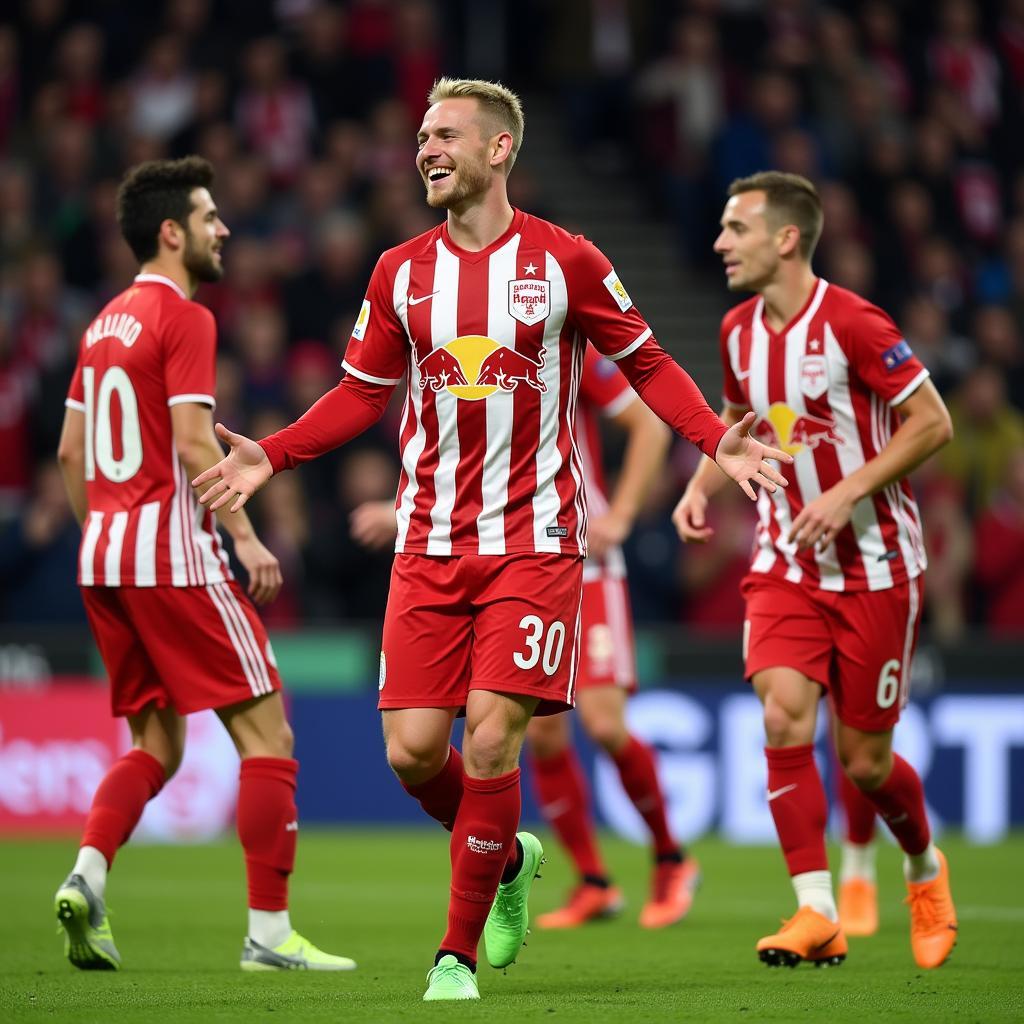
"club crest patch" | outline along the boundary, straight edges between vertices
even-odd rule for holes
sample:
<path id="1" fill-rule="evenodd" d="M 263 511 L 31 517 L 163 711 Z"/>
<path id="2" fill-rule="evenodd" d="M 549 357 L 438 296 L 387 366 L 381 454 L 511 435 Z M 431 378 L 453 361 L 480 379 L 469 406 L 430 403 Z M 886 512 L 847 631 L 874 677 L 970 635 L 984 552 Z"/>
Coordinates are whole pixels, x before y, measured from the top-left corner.
<path id="1" fill-rule="evenodd" d="M 828 376 L 827 363 L 825 357 L 820 355 L 809 355 L 801 357 L 799 369 L 800 385 L 802 393 L 806 396 L 813 399 L 818 398 L 828 390 Z"/>
<path id="2" fill-rule="evenodd" d="M 527 326 L 542 322 L 548 317 L 550 310 L 550 282 L 546 280 L 538 280 L 531 278 L 512 279 L 508 283 L 508 310 L 513 319 Z"/>

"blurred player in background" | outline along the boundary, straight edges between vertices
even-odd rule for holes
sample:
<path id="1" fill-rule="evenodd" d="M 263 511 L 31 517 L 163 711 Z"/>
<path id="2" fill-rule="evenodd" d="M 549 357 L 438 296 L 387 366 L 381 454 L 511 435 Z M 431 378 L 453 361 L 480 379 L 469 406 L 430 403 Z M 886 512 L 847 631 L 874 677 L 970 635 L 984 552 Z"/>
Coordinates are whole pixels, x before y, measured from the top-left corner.
<path id="1" fill-rule="evenodd" d="M 654 867 L 650 897 L 640 913 L 642 927 L 661 928 L 681 920 L 688 913 L 699 878 L 699 867 L 671 834 L 653 750 L 629 732 L 624 714 L 627 696 L 636 690 L 636 668 L 625 561 L 620 545 L 627 537 L 655 475 L 663 468 L 671 436 L 662 423 L 639 399 L 615 365 L 588 346 L 577 412 L 577 434 L 588 498 L 588 556 L 584 565 L 580 665 L 577 680 L 577 708 L 584 731 L 608 756 L 618 771 L 624 790 L 649 828 L 653 845 Z M 533 779 L 542 812 L 573 861 L 579 879 L 564 906 L 536 918 L 539 928 L 569 929 L 619 912 L 623 905 L 622 892 L 613 885 L 600 854 L 585 776 L 572 742 L 572 724 L 568 715 L 534 718 L 527 729 L 526 745 Z M 613 493 L 607 498 L 598 417 L 604 415 L 626 433 L 627 441 Z"/>
<path id="2" fill-rule="evenodd" d="M 430 207 L 447 210 L 447 222 L 381 255 L 345 354 L 347 376 L 294 424 L 258 443 L 218 427 L 231 455 L 194 482 L 212 484 L 202 501 L 238 509 L 272 474 L 342 445 L 379 419 L 396 385 L 408 374 L 408 392 L 400 439 L 403 466 L 397 504 L 398 540 L 383 634 L 379 698 L 389 764 L 410 794 L 452 833 L 448 925 L 429 975 L 425 1001 L 479 998 L 476 970 L 480 934 L 492 967 L 506 967 L 518 956 L 528 925 L 527 897 L 543 853 L 537 838 L 516 832 L 520 813 L 519 753 L 530 717 L 573 706 L 587 518 L 573 419 L 587 340 L 617 362 L 642 399 L 753 495 L 750 480 L 772 488 L 782 477 L 763 457 L 789 458 L 749 437 L 750 419 L 727 431 L 687 374 L 658 346 L 607 259 L 589 242 L 510 206 L 506 180 L 523 139 L 523 113 L 518 97 L 493 82 L 439 80 L 418 134 L 416 161 Z M 452 724 L 461 712 L 467 717 L 461 756 L 450 744 Z"/>
<path id="3" fill-rule="evenodd" d="M 745 670 L 764 706 L 769 803 L 796 895 L 799 909 L 780 931 L 757 942 L 759 957 L 769 965 L 842 962 L 848 945 L 838 921 L 825 849 L 827 802 L 812 753 L 818 700 L 827 691 L 834 709 L 836 751 L 846 773 L 882 816 L 904 851 L 913 955 L 921 968 L 939 967 L 953 949 L 957 927 L 945 858 L 931 841 L 921 781 L 911 766 L 892 750 L 892 731 L 908 696 L 911 662 L 918 629 L 925 557 L 920 518 L 906 475 L 949 440 L 953 431 L 947 410 L 924 369 L 888 316 L 863 299 L 814 276 L 810 260 L 822 227 L 821 202 L 812 184 L 797 175 L 767 171 L 732 183 L 714 250 L 722 257 L 730 290 L 752 290 L 757 295 L 727 312 L 720 329 L 727 423 L 756 412 L 755 435 L 796 457 L 784 471 L 791 487 L 759 495 L 759 522 L 751 570 L 743 584 L 747 608 L 744 629 Z M 717 468 L 705 460 L 698 468 L 672 516 L 682 539 L 697 543 L 707 540 L 706 505 L 723 480 Z"/>
<path id="4" fill-rule="evenodd" d="M 118 223 L 142 268 L 133 284 L 105 307 L 84 334 L 68 398 L 58 455 L 71 505 L 83 529 L 77 577 L 93 634 L 110 678 L 113 714 L 127 718 L 133 749 L 111 766 L 94 796 L 77 860 L 54 899 L 70 962 L 81 969 L 119 969 L 120 961 L 104 907 L 106 880 L 118 849 L 128 840 L 146 806 L 178 768 L 184 752 L 187 714 L 209 708 L 216 710 L 241 755 L 237 826 L 245 856 L 250 910 L 240 966 L 246 970 L 349 970 L 354 961 L 324 953 L 292 929 L 288 909 L 288 879 L 294 863 L 298 825 L 294 795 L 298 765 L 280 691 L 281 684 L 264 627 L 231 571 L 210 511 L 199 507 L 188 481 L 223 456 L 213 430 L 216 333 L 212 313 L 190 299 L 200 282 L 222 277 L 221 250 L 228 234 L 209 192 L 214 172 L 206 160 L 192 157 L 141 164 L 126 175 L 118 196 Z M 246 515 L 220 515 L 249 578 L 249 594 L 258 604 L 273 600 L 282 583 L 278 560 L 260 543 Z"/>
<path id="5" fill-rule="evenodd" d="M 697 866 L 671 834 L 652 750 L 628 732 L 625 720 L 625 699 L 637 687 L 631 616 L 621 543 L 629 533 L 655 474 L 663 467 L 672 434 L 640 400 L 613 363 L 588 345 L 583 368 L 576 419 L 576 431 L 588 501 L 587 559 L 584 563 L 580 663 L 575 704 L 587 734 L 606 751 L 619 771 L 623 786 L 650 829 L 654 843 L 655 868 L 651 896 L 640 916 L 644 927 L 662 927 L 680 920 L 688 911 L 699 876 Z M 585 776 L 572 743 L 572 720 L 565 714 L 532 718 L 525 735 L 528 755 L 540 808 L 574 863 L 579 879 L 565 907 L 540 915 L 535 921 L 541 928 L 571 928 L 619 913 L 623 905 L 622 892 L 613 886 L 600 855 Z M 351 529 L 356 540 L 376 550 L 394 543 L 397 526 L 393 502 L 366 502 L 351 513 Z M 598 416 L 606 416 L 628 437 L 612 500 L 606 498 Z"/>

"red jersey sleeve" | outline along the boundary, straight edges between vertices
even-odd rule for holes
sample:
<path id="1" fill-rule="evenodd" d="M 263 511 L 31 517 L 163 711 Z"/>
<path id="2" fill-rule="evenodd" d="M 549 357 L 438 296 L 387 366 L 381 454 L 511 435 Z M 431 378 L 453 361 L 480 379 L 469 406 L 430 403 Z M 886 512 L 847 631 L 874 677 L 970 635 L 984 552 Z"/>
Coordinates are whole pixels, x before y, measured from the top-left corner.
<path id="1" fill-rule="evenodd" d="M 586 239 L 580 238 L 574 250 L 572 260 L 566 268 L 569 303 L 569 316 L 600 353 L 614 360 L 620 359 L 634 351 L 651 336 L 651 329 L 637 310 L 610 263 L 601 251 Z"/>
<path id="2" fill-rule="evenodd" d="M 638 397 L 626 379 L 611 360 L 601 355 L 591 344 L 587 346 L 580 388 L 580 398 L 590 406 L 599 410 L 606 416 L 613 416 L 629 405 Z"/>
<path id="3" fill-rule="evenodd" d="M 216 361 L 216 327 L 213 314 L 204 306 L 192 301 L 183 304 L 162 324 L 162 333 L 164 364 L 164 378 L 168 407 L 190 401 L 215 407 Z"/>
<path id="4" fill-rule="evenodd" d="M 728 315 L 721 320 L 719 341 L 723 374 L 723 399 L 725 404 L 741 408 L 749 408 L 749 400 L 744 394 L 738 378 L 734 364 L 734 346 L 738 344 L 739 325 L 732 322 L 732 318 Z M 730 341 L 735 333 L 736 342 Z"/>
<path id="5" fill-rule="evenodd" d="M 839 340 L 849 360 L 851 367 L 866 387 L 894 406 L 900 404 L 914 392 L 929 375 L 928 371 L 914 355 L 907 340 L 889 316 L 883 310 L 863 300 L 859 305 L 852 307 L 842 326 Z"/>
<path id="6" fill-rule="evenodd" d="M 347 371 L 365 382 L 381 385 L 394 385 L 399 383 L 407 368 L 410 350 L 407 335 L 395 309 L 393 276 L 387 269 L 382 256 L 372 273 L 368 288 L 347 347 L 343 365 Z"/>

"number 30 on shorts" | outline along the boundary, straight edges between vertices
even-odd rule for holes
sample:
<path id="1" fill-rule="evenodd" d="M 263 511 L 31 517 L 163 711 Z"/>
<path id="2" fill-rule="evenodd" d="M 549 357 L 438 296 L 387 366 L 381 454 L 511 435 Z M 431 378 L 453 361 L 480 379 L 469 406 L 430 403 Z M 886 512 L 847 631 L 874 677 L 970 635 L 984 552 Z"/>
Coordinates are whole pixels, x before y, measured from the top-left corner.
<path id="1" fill-rule="evenodd" d="M 558 669 L 564 649 L 566 632 L 564 623 L 559 620 L 552 622 L 545 632 L 545 626 L 541 618 L 535 615 L 525 615 L 518 626 L 526 632 L 525 640 L 526 650 L 522 652 L 518 651 L 513 654 L 513 662 L 519 669 L 532 670 L 540 662 L 542 669 L 547 676 L 553 676 Z"/>

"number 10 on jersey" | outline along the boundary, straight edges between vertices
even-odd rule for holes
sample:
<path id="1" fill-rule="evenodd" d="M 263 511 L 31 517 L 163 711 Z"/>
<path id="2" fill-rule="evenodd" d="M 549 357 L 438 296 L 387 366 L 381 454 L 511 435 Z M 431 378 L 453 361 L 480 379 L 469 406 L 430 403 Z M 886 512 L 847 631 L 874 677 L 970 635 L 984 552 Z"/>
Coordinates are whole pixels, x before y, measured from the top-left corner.
<path id="1" fill-rule="evenodd" d="M 97 468 L 106 479 L 120 484 L 132 478 L 140 469 L 143 459 L 141 431 L 136 394 L 126 371 L 121 366 L 111 366 L 103 373 L 97 389 L 95 367 L 82 367 L 82 379 L 85 401 L 85 477 L 87 481 L 95 480 Z M 112 420 L 112 398 L 116 393 L 121 412 L 120 457 L 115 456 Z"/>

